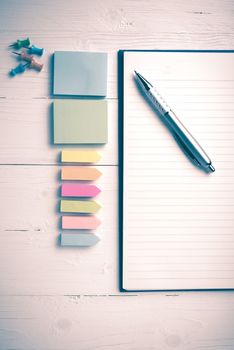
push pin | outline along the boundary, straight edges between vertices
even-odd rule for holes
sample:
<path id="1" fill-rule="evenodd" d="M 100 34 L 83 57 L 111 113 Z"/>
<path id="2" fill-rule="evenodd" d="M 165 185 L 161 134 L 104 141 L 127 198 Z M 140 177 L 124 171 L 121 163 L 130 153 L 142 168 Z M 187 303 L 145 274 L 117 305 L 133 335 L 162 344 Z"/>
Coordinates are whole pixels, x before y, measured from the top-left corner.
<path id="1" fill-rule="evenodd" d="M 23 51 L 19 53 L 14 51 L 13 52 L 13 53 L 19 56 L 20 56 L 21 59 L 27 61 L 27 62 L 31 62 L 33 60 L 33 56 L 28 54 L 23 50 L 21 50 Z"/>
<path id="2" fill-rule="evenodd" d="M 29 47 L 30 45 L 30 39 L 28 38 L 27 39 L 19 40 L 18 40 L 14 43 L 10 45 L 9 46 L 9 47 L 13 47 L 17 49 L 20 49 L 24 47 Z"/>
<path id="3" fill-rule="evenodd" d="M 24 64 L 24 66 L 21 62 L 18 66 L 12 69 L 11 68 L 10 75 L 14 77 L 15 76 L 18 74 L 25 72 L 26 68 L 28 65 L 28 63 Z"/>
<path id="4" fill-rule="evenodd" d="M 43 64 L 37 61 L 33 58 L 31 61 L 31 62 L 29 67 L 34 69 L 38 71 L 41 71 L 43 67 Z"/>
<path id="5" fill-rule="evenodd" d="M 31 54 L 35 54 L 39 56 L 42 56 L 44 52 L 44 49 L 43 48 L 39 48 L 34 45 L 32 45 L 32 46 L 28 48 L 28 53 Z"/>

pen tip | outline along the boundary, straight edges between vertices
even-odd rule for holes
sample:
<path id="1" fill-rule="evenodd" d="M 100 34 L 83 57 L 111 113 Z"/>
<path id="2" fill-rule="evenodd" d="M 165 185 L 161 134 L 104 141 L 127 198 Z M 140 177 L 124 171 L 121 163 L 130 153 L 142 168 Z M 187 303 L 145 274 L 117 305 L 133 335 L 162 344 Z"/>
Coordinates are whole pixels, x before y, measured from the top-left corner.
<path id="1" fill-rule="evenodd" d="M 215 170 L 215 169 L 211 163 L 209 166 L 210 167 L 208 167 L 211 172 L 214 172 Z"/>
<path id="2" fill-rule="evenodd" d="M 135 69 L 134 71 L 135 75 L 138 76 L 140 75 L 138 73 Z"/>

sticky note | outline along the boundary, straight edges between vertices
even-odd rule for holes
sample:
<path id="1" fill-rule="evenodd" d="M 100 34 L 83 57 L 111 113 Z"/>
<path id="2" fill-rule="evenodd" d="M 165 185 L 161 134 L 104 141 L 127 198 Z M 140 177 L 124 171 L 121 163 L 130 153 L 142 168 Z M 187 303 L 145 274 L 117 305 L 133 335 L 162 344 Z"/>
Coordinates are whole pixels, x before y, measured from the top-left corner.
<path id="1" fill-rule="evenodd" d="M 101 191 L 100 190 L 96 185 L 84 184 L 63 184 L 61 187 L 61 196 L 64 197 L 94 197 L 98 195 Z"/>
<path id="2" fill-rule="evenodd" d="M 97 212 L 100 207 L 100 206 L 96 201 L 88 200 L 61 200 L 60 205 L 60 211 L 62 212 L 66 212 L 89 213 L 93 213 Z"/>
<path id="3" fill-rule="evenodd" d="M 92 96 L 106 96 L 107 88 L 107 54 L 98 52 L 60 51 L 56 51 L 54 54 L 53 86 L 53 93 L 56 95 L 69 95 Z"/>
<path id="4" fill-rule="evenodd" d="M 99 219 L 95 216 L 62 216 L 62 228 L 65 229 L 83 229 L 88 230 L 86 229 L 92 230 L 97 228 L 100 224 L 101 223 Z"/>
<path id="5" fill-rule="evenodd" d="M 100 160 L 101 156 L 100 155 L 97 151 L 93 150 L 67 150 L 63 149 L 61 153 L 61 160 L 62 162 L 77 163 L 94 163 Z"/>
<path id="6" fill-rule="evenodd" d="M 86 247 L 95 245 L 100 239 L 95 235 L 90 233 L 82 233 L 78 232 L 80 233 L 62 233 L 61 236 L 61 246 L 81 246 Z"/>
<path id="7" fill-rule="evenodd" d="M 61 99 L 59 100 L 55 100 L 53 104 L 54 141 L 55 144 L 103 144 L 107 142 L 107 101 L 103 100 L 65 100 Z"/>
<path id="8" fill-rule="evenodd" d="M 98 179 L 101 175 L 101 173 L 97 168 L 84 166 L 71 166 L 73 167 L 65 166 L 67 167 L 62 167 L 61 172 L 61 179 L 64 180 L 72 180 L 89 181 L 93 181 Z"/>

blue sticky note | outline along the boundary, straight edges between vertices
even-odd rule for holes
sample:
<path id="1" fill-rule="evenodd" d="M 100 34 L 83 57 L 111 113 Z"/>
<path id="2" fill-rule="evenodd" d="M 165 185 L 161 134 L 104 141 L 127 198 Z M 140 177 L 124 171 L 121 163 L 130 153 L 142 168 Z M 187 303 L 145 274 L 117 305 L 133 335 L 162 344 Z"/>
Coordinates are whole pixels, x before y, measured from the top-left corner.
<path id="1" fill-rule="evenodd" d="M 83 233 L 81 232 L 77 233 L 75 232 L 69 233 L 65 231 L 66 232 L 61 233 L 61 246 L 74 246 L 87 247 L 95 245 L 100 239 L 95 235 L 91 233 Z"/>
<path id="2" fill-rule="evenodd" d="M 106 96 L 107 88 L 107 53 L 93 52 L 65 51 L 57 51 L 54 53 L 53 90 L 54 95 L 65 95 L 88 96 L 99 96 L 101 97 Z"/>

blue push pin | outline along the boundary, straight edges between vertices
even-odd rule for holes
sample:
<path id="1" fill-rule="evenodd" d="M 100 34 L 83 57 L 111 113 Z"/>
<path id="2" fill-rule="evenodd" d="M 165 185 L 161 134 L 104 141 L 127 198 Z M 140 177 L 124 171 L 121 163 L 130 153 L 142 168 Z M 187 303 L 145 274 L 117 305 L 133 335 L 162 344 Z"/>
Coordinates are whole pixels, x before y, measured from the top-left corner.
<path id="1" fill-rule="evenodd" d="M 20 63 L 17 67 L 13 68 L 10 72 L 10 75 L 14 77 L 15 76 L 18 74 L 25 72 L 26 68 L 28 64 L 29 63 L 24 64 Z"/>
<path id="2" fill-rule="evenodd" d="M 31 54 L 36 54 L 34 55 L 42 56 L 44 52 L 44 49 L 43 48 L 39 48 L 34 45 L 33 45 L 29 48 L 28 49 L 28 53 Z"/>

